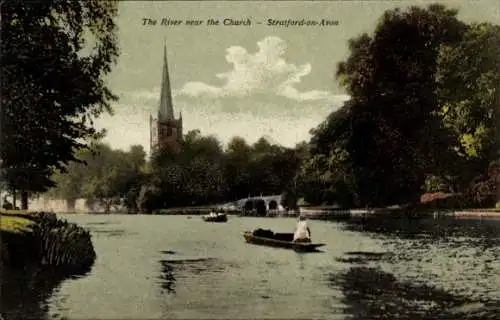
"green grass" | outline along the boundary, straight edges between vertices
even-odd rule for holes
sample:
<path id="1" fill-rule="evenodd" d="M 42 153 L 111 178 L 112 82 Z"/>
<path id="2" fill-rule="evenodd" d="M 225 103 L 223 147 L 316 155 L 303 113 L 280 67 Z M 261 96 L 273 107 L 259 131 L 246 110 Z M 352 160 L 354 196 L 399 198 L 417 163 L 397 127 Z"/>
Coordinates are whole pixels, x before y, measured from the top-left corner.
<path id="1" fill-rule="evenodd" d="M 0 230 L 5 231 L 7 231 L 17 233 L 25 231 L 31 231 L 30 225 L 34 224 L 32 220 L 16 216 L 14 216 L 4 215 L 3 211 L 0 217 Z"/>
<path id="2" fill-rule="evenodd" d="M 35 214 L 29 211 L 19 210 L 2 210 L 0 213 L 0 230 L 4 231 L 15 232 L 17 233 L 25 231 L 31 231 L 30 226 L 34 223 L 29 217 Z M 23 218 L 24 215 L 27 218 Z"/>

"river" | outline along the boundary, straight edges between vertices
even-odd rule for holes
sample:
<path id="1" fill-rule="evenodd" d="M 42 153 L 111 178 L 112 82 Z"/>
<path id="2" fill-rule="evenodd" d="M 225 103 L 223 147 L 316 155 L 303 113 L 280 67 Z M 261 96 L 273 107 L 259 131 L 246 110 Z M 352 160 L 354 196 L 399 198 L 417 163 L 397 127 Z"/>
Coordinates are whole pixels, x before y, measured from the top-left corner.
<path id="1" fill-rule="evenodd" d="M 292 232 L 296 220 L 288 218 L 247 218 L 230 216 L 228 223 L 205 223 L 200 217 L 131 215 L 60 215 L 65 219 L 90 229 L 98 258 L 90 273 L 82 277 L 64 280 L 48 295 L 43 295 L 37 302 L 48 319 L 261 319 L 265 318 L 300 319 L 500 319 L 500 221 L 450 220 L 399 220 L 373 221 L 362 223 L 309 221 L 314 242 L 327 243 L 322 252 L 298 254 L 293 251 L 252 245 L 244 242 L 242 231 L 262 227 L 281 232 Z M 29 319 L 30 308 L 16 312 Z"/>

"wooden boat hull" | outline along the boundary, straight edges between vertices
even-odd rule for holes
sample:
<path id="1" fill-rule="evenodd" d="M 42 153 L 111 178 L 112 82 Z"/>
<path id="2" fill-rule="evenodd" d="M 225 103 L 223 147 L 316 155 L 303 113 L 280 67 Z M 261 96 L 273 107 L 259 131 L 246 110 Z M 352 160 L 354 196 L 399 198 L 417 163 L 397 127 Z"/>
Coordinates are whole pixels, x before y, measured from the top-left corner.
<path id="1" fill-rule="evenodd" d="M 312 252 L 317 251 L 318 248 L 323 246 L 326 244 L 316 243 L 304 243 L 296 242 L 285 240 L 278 240 L 276 239 L 253 235 L 253 232 L 247 230 L 243 235 L 247 243 L 272 247 L 283 248 L 288 249 L 292 249 L 298 252 Z M 293 234 L 275 234 L 278 235 L 285 236 L 284 238 L 291 235 L 293 239 Z"/>
<path id="2" fill-rule="evenodd" d="M 202 217 L 205 222 L 227 222 L 228 220 L 226 215 L 220 215 L 218 216 L 204 216 Z"/>

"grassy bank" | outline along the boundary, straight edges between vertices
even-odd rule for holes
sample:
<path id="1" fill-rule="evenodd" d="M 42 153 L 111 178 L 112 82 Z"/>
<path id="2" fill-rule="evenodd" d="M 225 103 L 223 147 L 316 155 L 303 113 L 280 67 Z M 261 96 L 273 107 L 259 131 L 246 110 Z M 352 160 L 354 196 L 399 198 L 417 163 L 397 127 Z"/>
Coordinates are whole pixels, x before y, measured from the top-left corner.
<path id="1" fill-rule="evenodd" d="M 17 216 L 11 215 L 7 215 L 2 212 L 2 216 L 0 218 L 0 230 L 15 233 L 27 232 L 32 231 L 31 229 L 33 221 L 24 217 Z"/>
<path id="2" fill-rule="evenodd" d="M 90 233 L 77 225 L 58 219 L 54 213 L 44 212 L 29 212 L 17 211 L 0 211 L 1 252 L 2 266 L 27 269 L 56 270 L 63 271 L 63 273 L 74 274 L 84 273 L 89 270 L 95 260 L 96 256 L 91 240 Z"/>

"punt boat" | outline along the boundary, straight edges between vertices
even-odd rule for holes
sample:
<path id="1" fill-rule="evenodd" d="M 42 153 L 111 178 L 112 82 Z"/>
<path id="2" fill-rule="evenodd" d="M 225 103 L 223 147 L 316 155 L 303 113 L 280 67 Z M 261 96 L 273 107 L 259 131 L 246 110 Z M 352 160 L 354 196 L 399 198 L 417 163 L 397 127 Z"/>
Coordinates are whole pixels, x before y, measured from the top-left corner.
<path id="1" fill-rule="evenodd" d="M 293 242 L 293 233 L 275 233 L 270 230 L 256 229 L 258 230 L 244 232 L 243 236 L 244 236 L 246 242 L 257 245 L 261 245 L 280 248 L 292 249 L 298 252 L 312 252 L 317 251 L 318 248 L 326 245 L 322 243 L 313 243 L 297 242 Z"/>

